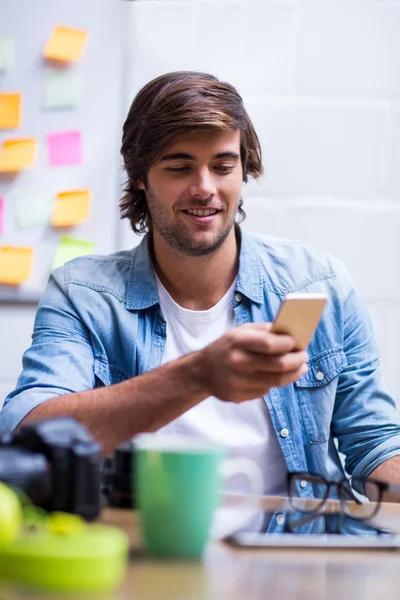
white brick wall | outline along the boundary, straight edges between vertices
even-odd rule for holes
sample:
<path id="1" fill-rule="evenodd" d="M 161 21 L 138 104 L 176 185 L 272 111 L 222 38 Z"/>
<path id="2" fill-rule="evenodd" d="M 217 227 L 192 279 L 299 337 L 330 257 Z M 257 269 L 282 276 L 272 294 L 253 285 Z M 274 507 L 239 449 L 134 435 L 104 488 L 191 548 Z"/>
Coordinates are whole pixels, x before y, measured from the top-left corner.
<path id="1" fill-rule="evenodd" d="M 310 195 L 318 199 L 327 196 L 346 197 L 350 196 L 368 198 L 377 194 L 388 181 L 389 136 L 388 109 L 381 103 L 366 104 L 352 101 L 320 98 L 274 98 L 262 97 L 255 101 L 249 98 L 247 105 L 250 115 L 262 142 L 264 162 L 266 175 L 262 185 L 266 193 L 295 197 Z"/>
<path id="2" fill-rule="evenodd" d="M 245 226 L 253 230 L 313 241 L 344 260 L 369 305 L 382 353 L 382 361 L 388 385 L 395 398 L 400 402 L 400 383 L 397 376 L 400 332 L 400 74 L 400 0 L 136 0 L 126 4 L 129 11 L 126 75 L 125 110 L 139 88 L 150 79 L 164 72 L 181 69 L 209 71 L 237 86 L 243 97 L 261 138 L 266 174 L 261 182 L 250 183 L 244 191 L 245 206 L 248 217 Z M 11 351 L 12 367 L 0 375 L 0 393 L 19 368 L 22 345 L 29 338 L 32 316 L 20 308 L 5 316 L 19 323 L 20 338 Z M 133 246 L 133 234 L 123 227 L 124 246 Z"/>

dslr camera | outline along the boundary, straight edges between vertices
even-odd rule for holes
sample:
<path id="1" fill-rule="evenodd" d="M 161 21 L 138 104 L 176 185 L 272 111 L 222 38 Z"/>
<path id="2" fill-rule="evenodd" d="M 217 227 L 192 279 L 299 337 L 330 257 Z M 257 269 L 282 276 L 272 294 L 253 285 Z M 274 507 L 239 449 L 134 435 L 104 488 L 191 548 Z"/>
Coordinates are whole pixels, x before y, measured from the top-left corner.
<path id="1" fill-rule="evenodd" d="M 62 511 L 77 514 L 88 520 L 94 519 L 99 515 L 102 505 L 100 492 L 102 465 L 101 446 L 96 443 L 82 424 L 70 417 L 59 417 L 25 424 L 13 433 L 0 436 L 0 481 L 20 489 L 29 497 L 33 504 L 48 511 Z"/>

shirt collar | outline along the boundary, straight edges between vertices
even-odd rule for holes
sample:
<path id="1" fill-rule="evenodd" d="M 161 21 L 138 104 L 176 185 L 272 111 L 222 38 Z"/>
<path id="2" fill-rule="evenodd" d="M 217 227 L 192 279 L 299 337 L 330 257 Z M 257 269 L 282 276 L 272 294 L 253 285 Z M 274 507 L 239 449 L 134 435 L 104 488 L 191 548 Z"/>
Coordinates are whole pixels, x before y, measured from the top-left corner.
<path id="1" fill-rule="evenodd" d="M 153 266 L 151 247 L 152 239 L 150 234 L 147 233 L 133 254 L 133 258 L 129 274 L 129 278 L 127 288 L 127 293 L 126 308 L 136 310 L 145 309 L 159 303 L 159 298 Z"/>
<path id="2" fill-rule="evenodd" d="M 151 234 L 147 233 L 134 253 L 128 279 L 126 308 L 133 310 L 145 309 L 159 303 L 159 298 L 153 266 L 151 246 L 152 241 Z M 263 281 L 260 262 L 259 248 L 255 240 L 247 233 L 236 225 L 237 240 L 240 245 L 239 268 L 235 290 L 241 293 L 256 303 L 261 303 L 263 296 Z"/>
<path id="3" fill-rule="evenodd" d="M 260 257 L 260 251 L 259 246 L 253 237 L 248 233 L 236 225 L 236 233 L 239 244 L 240 242 L 239 268 L 237 280 L 236 291 L 240 292 L 253 301 L 260 304 L 263 300 L 263 280 Z"/>

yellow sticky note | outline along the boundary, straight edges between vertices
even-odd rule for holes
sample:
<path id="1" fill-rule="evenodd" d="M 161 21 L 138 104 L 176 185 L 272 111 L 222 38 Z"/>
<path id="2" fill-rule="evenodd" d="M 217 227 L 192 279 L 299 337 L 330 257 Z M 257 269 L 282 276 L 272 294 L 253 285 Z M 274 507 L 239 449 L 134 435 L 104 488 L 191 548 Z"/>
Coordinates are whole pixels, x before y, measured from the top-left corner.
<path id="1" fill-rule="evenodd" d="M 0 283 L 5 284 L 18 285 L 26 281 L 29 277 L 31 273 L 33 261 L 33 249 L 31 248 L 12 246 L 2 246 L 0 249 Z"/>
<path id="2" fill-rule="evenodd" d="M 79 60 L 82 56 L 84 51 L 88 36 L 87 32 L 83 30 L 75 29 L 62 26 L 56 26 L 53 30 L 46 44 L 44 51 L 44 56 L 49 59 L 65 62 L 71 62 Z"/>
<path id="3" fill-rule="evenodd" d="M 87 220 L 89 215 L 90 199 L 91 195 L 89 190 L 71 190 L 62 192 L 57 195 L 51 219 L 51 225 L 54 227 L 70 227 Z"/>
<path id="4" fill-rule="evenodd" d="M 21 123 L 21 94 L 17 93 L 0 93 L 0 129 L 15 129 L 19 127 Z"/>
<path id="5" fill-rule="evenodd" d="M 35 138 L 27 138 L 23 139 L 5 140 L 0 149 L 0 172 L 16 172 L 30 167 L 33 163 L 36 155 L 37 141 Z"/>

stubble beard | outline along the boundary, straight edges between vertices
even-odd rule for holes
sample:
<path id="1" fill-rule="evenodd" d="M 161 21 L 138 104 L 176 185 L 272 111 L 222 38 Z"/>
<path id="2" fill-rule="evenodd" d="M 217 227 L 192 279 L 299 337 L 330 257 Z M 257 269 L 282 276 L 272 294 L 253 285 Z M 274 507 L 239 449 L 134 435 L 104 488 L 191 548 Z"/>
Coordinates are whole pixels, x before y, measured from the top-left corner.
<path id="1" fill-rule="evenodd" d="M 169 222 L 161 200 L 151 189 L 147 188 L 146 193 L 146 198 L 152 222 L 152 230 L 156 229 L 158 233 L 169 246 L 177 252 L 188 257 L 204 257 L 217 251 L 223 245 L 234 225 L 239 202 L 239 198 L 237 201 L 237 209 L 228 220 L 223 222 L 221 226 L 211 239 L 206 232 L 202 239 L 198 237 L 191 236 L 190 233 L 181 222 Z"/>

